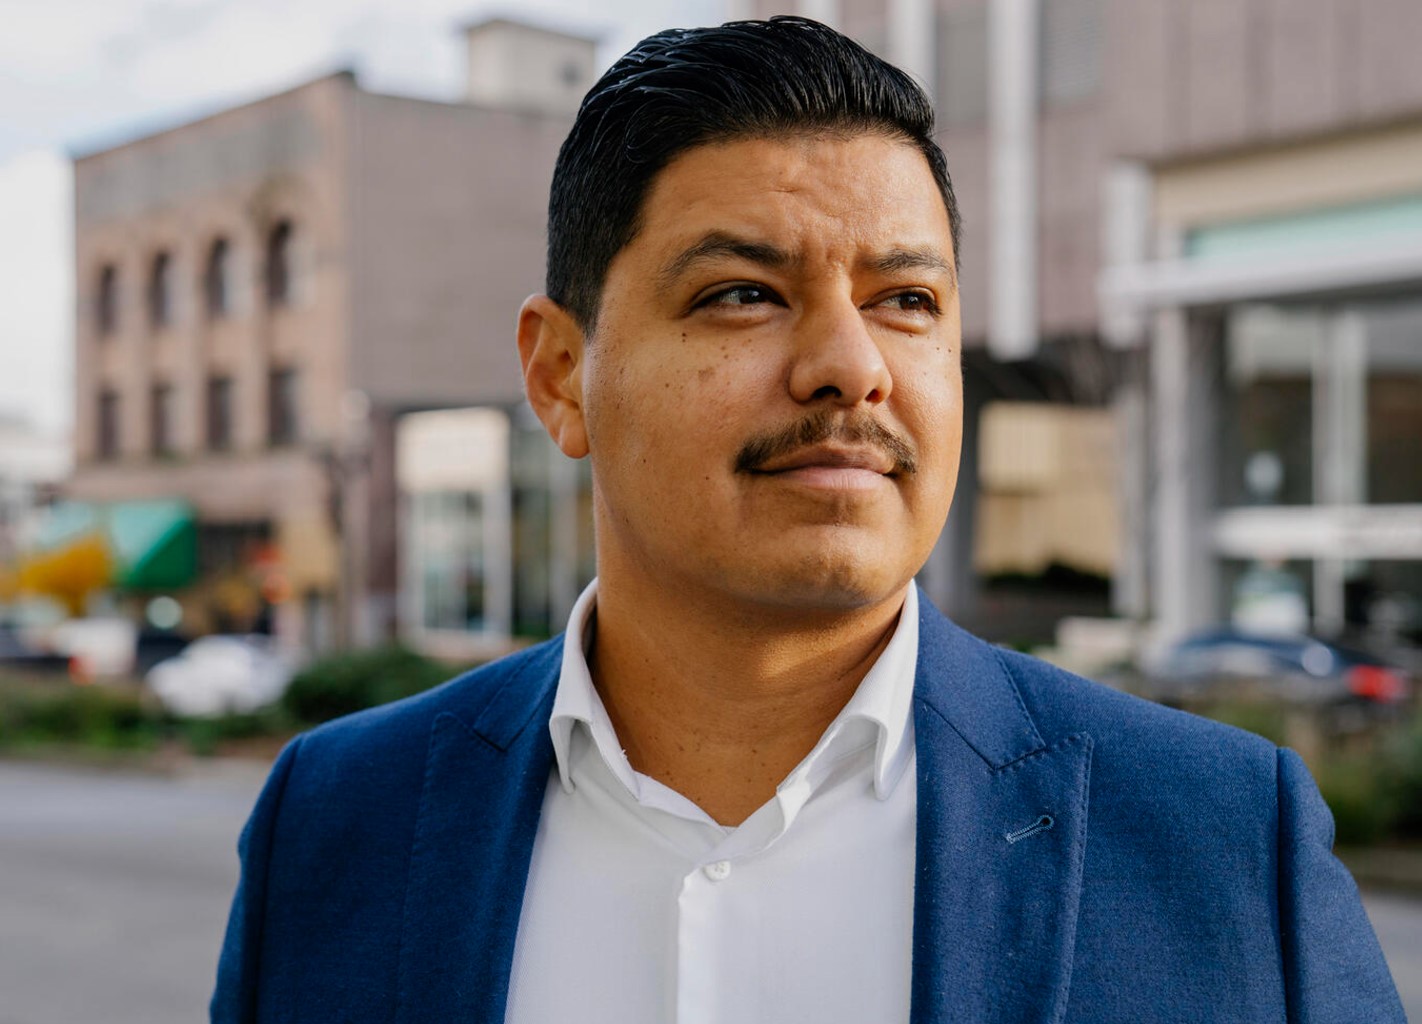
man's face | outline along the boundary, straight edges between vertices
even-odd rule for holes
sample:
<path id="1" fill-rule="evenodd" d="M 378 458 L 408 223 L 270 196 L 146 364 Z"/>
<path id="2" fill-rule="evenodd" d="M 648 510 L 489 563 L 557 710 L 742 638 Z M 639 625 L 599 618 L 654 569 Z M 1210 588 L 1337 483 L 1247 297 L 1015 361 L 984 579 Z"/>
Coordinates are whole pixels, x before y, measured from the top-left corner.
<path id="1" fill-rule="evenodd" d="M 901 139 L 863 136 L 741 141 L 697 147 L 681 155 L 657 176 L 643 206 L 640 232 L 609 266 L 596 333 L 584 345 L 579 372 L 582 422 L 592 459 L 600 574 L 609 580 L 633 574 L 670 592 L 805 611 L 857 608 L 894 597 L 924 563 L 942 527 L 954 489 L 961 437 L 960 322 L 950 227 L 941 196 L 922 154 Z"/>

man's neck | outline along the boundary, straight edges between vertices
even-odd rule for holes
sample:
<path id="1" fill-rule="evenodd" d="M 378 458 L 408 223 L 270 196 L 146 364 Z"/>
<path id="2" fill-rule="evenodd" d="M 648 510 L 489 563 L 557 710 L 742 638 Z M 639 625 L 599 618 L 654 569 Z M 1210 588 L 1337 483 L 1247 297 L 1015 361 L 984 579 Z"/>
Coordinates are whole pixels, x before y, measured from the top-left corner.
<path id="1" fill-rule="evenodd" d="M 848 612 L 808 613 L 721 605 L 706 598 L 647 592 L 620 579 L 600 581 L 594 636 L 588 660 L 593 679 L 632 767 L 690 798 L 720 824 L 737 825 L 772 797 L 781 780 L 808 754 L 853 693 L 892 637 L 903 601 L 903 591 L 886 601 Z"/>

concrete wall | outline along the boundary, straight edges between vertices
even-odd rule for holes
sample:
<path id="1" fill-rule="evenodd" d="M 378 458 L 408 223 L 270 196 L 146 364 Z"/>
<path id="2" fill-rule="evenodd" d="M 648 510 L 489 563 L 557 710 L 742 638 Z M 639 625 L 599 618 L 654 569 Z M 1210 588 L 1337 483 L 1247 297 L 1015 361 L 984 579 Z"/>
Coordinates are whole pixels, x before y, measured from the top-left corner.
<path id="1" fill-rule="evenodd" d="M 1120 154 L 1158 162 L 1389 121 L 1422 108 L 1422 63 L 1415 58 L 1415 41 L 1422 33 L 1422 7 L 1413 0 L 1112 0 L 1109 79 L 1111 147 Z"/>
<path id="2" fill-rule="evenodd" d="M 1422 120 L 1244 153 L 1194 161 L 1160 169 L 1154 180 L 1154 219 L 1158 230 L 1168 232 L 1218 223 L 1422 193 Z"/>
<path id="3" fill-rule="evenodd" d="M 1104 4 L 1069 0 L 1044 11 L 1039 30 L 1041 92 L 1036 144 L 1038 324 L 1045 337 L 1093 333 L 1097 319 L 1095 277 L 1100 260 L 1101 179 L 1106 167 L 1105 140 L 1101 118 Z M 987 52 L 987 0 L 938 0 L 939 67 L 936 98 L 940 133 L 964 219 L 962 293 L 964 333 L 971 345 L 986 336 L 990 279 L 987 244 L 991 198 L 990 141 L 987 113 L 988 67 L 981 56 Z"/>
<path id="4" fill-rule="evenodd" d="M 574 115 L 582 98 L 597 78 L 596 40 L 579 37 L 503 19 L 494 19 L 466 28 L 468 73 L 467 101 L 476 105 Z"/>
<path id="5" fill-rule="evenodd" d="M 546 205 L 554 158 L 570 124 L 570 119 L 360 94 L 350 136 L 352 263 L 352 319 L 349 384 L 366 392 L 377 406 L 402 407 L 512 403 L 523 395 L 513 329 L 521 300 L 543 287 Z"/>

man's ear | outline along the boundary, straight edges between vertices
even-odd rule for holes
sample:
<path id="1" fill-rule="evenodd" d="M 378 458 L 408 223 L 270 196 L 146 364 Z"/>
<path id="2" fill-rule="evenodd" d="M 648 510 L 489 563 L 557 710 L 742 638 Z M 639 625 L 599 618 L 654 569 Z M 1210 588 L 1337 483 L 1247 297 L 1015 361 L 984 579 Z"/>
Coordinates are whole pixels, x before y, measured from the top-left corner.
<path id="1" fill-rule="evenodd" d="M 582 400 L 581 381 L 585 335 L 567 311 L 547 296 L 539 294 L 526 299 L 519 312 L 517 336 L 527 399 L 550 436 L 566 456 L 581 459 L 589 450 Z"/>

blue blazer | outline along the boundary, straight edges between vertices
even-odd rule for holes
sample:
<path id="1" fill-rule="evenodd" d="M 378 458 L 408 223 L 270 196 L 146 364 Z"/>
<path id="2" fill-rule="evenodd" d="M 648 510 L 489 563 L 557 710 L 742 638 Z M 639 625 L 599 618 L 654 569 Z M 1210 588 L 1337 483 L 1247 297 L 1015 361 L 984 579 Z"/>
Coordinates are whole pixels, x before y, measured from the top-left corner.
<path id="1" fill-rule="evenodd" d="M 1352 879 L 1331 853 L 1332 820 L 1299 757 L 1249 734 L 1122 695 L 1024 656 L 999 650 L 956 628 L 921 597 L 920 647 L 914 697 L 918 804 L 911 1019 L 914 1024 L 997 1024 L 1189 1022 L 1400 1022 L 1406 1019 Z M 216 1022 L 373 1022 L 495 1024 L 502 1021 L 528 865 L 553 756 L 547 726 L 560 665 L 557 639 L 469 673 L 423 695 L 328 724 L 294 740 L 281 755 L 240 840 L 242 871 L 219 967 L 211 1018 Z"/>

